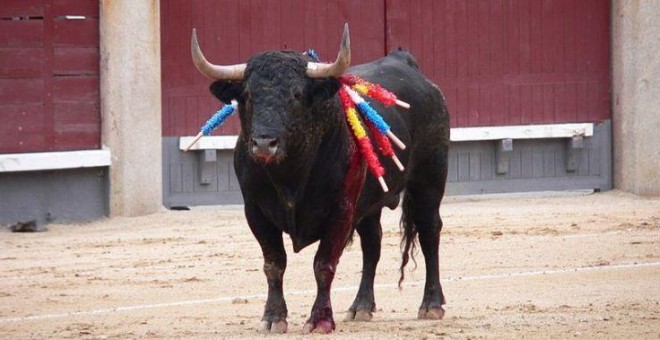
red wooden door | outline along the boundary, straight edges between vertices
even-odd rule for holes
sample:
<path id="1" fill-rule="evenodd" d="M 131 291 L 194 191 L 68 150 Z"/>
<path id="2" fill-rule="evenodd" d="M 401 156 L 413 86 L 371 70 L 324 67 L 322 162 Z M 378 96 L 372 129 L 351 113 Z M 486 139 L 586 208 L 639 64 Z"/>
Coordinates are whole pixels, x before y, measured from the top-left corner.
<path id="1" fill-rule="evenodd" d="M 192 63 L 190 55 L 190 37 L 192 28 L 196 27 L 202 49 L 210 62 L 221 64 L 243 63 L 255 53 L 267 50 L 289 49 L 302 52 L 310 48 L 316 49 L 323 58 L 335 58 L 344 22 L 348 22 L 351 30 L 352 54 L 354 64 L 382 57 L 385 49 L 384 24 L 385 16 L 383 0 L 352 1 L 347 0 L 312 1 L 300 0 L 271 1 L 267 0 L 161 0 L 161 28 L 163 107 L 163 136 L 195 135 L 203 123 L 220 107 L 220 103 L 208 93 L 209 81 L 196 70 Z M 233 116 L 214 134 L 237 134 L 239 130 L 238 120 Z"/>
<path id="2" fill-rule="evenodd" d="M 98 1 L 46 0 L 2 0 L 0 7 L 0 153 L 33 152 L 90 149 L 100 148 L 99 69 L 99 56 Z"/>
<path id="3" fill-rule="evenodd" d="M 441 87 L 446 95 L 454 127 L 534 124 L 538 123 L 591 122 L 610 119 L 609 0 L 423 0 L 415 1 L 387 0 L 387 48 L 391 49 L 400 46 L 410 49 L 418 60 L 423 71 Z"/>
<path id="4" fill-rule="evenodd" d="M 195 135 L 202 123 L 221 105 L 207 93 L 208 81 L 195 70 L 190 60 L 189 43 L 191 27 L 197 27 L 203 49 L 212 63 L 243 63 L 253 54 L 264 50 L 288 48 L 299 51 L 314 47 L 326 58 L 334 58 L 343 22 L 349 22 L 351 29 L 353 63 L 360 63 L 379 58 L 389 50 L 400 46 L 411 50 L 418 60 L 423 72 L 444 90 L 455 127 L 536 124 L 570 122 L 591 122 L 610 119 L 609 40 L 609 0 L 603 0 L 384 0 L 355 1 L 341 0 L 318 2 L 299 0 L 276 1 L 256 0 L 163 0 L 161 4 L 163 69 L 163 136 Z M 215 134 L 234 134 L 238 132 L 238 121 L 234 118 Z"/>

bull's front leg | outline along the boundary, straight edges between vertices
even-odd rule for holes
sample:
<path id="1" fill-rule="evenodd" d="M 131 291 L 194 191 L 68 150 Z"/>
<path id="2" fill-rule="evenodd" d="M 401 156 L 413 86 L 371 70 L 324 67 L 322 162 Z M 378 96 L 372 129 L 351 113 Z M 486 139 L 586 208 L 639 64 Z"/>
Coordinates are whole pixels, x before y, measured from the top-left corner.
<path id="1" fill-rule="evenodd" d="M 287 257 L 283 242 L 282 232 L 266 219 L 258 209 L 252 205 L 246 202 L 245 207 L 246 216 L 251 230 L 261 247 L 263 255 L 264 261 L 263 269 L 268 283 L 268 294 L 261 325 L 259 331 L 265 333 L 271 332 L 276 333 L 286 333 L 288 325 L 286 320 L 288 312 L 283 293 L 283 277 L 286 267 L 287 261 Z"/>
<path id="2" fill-rule="evenodd" d="M 309 317 L 303 329 L 304 333 L 314 332 L 319 333 L 330 333 L 335 329 L 335 325 L 330 297 L 331 286 L 336 270 L 339 259 L 348 241 L 353 226 L 355 209 L 360 191 L 364 183 L 365 167 L 359 154 L 352 149 L 351 163 L 344 183 L 344 195 L 341 201 L 339 219 L 334 223 L 328 225 L 320 241 L 319 247 L 314 259 L 314 272 L 317 285 L 317 295 Z"/>
<path id="3" fill-rule="evenodd" d="M 348 236 L 348 232 L 340 232 L 329 233 L 322 238 L 314 260 L 314 273 L 317 285 L 317 292 L 316 299 L 312 308 L 310 316 L 303 329 L 303 333 L 330 333 L 335 329 L 335 325 L 331 303 L 330 294 L 332 282 L 335 274 L 339 258 L 343 251 Z M 336 229 L 346 229 L 343 225 Z"/>

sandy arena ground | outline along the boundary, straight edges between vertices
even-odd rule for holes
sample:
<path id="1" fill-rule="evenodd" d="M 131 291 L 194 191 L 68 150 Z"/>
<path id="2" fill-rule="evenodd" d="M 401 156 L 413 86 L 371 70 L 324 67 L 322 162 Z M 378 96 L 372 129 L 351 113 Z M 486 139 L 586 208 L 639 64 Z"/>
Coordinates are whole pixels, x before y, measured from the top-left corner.
<path id="1" fill-rule="evenodd" d="M 445 223 L 441 247 L 441 277 L 447 301 L 444 321 L 421 321 L 416 319 L 424 278 L 423 260 L 407 277 L 402 291 L 396 288 L 400 258 L 398 224 L 399 210 L 383 214 L 383 251 L 376 281 L 377 312 L 372 322 L 346 322 L 342 320 L 357 290 L 361 267 L 359 240 L 346 250 L 339 265 L 332 296 L 337 328 L 332 338 L 572 338 L 660 339 L 660 200 L 641 198 L 618 192 L 591 194 L 569 194 L 537 196 L 447 198 L 441 210 Z M 255 331 L 264 306 L 266 289 L 260 250 L 248 229 L 241 208 L 207 208 L 190 211 L 166 211 L 141 218 L 115 218 L 87 224 L 49 225 L 46 233 L 12 233 L 5 229 L 0 232 L 0 339 L 46 338 L 264 338 Z M 294 255 L 288 242 L 289 264 L 284 280 L 289 313 L 289 332 L 286 337 L 303 338 L 302 327 L 310 311 L 315 292 L 312 264 L 316 244 Z"/>

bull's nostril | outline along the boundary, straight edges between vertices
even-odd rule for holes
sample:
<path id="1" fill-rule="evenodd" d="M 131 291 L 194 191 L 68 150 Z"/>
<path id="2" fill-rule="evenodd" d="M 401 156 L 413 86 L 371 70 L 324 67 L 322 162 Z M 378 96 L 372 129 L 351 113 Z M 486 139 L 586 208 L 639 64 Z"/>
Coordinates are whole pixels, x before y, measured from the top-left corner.
<path id="1" fill-rule="evenodd" d="M 252 153 L 258 156 L 264 156 L 269 157 L 275 155 L 278 149 L 279 142 L 277 138 L 262 138 L 256 137 L 251 139 L 252 148 Z"/>

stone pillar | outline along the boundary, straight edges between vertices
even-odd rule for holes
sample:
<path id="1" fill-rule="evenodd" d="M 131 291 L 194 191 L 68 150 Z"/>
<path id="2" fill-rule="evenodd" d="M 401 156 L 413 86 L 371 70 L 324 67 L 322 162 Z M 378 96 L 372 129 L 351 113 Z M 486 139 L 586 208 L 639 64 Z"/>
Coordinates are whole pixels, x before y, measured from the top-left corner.
<path id="1" fill-rule="evenodd" d="M 100 88 L 101 94 L 102 136 L 104 145 L 110 148 L 112 157 L 109 188 L 110 199 L 109 206 L 110 216 L 136 216 L 157 212 L 162 206 L 161 82 L 160 21 L 159 0 L 100 0 Z"/>
<path id="2" fill-rule="evenodd" d="M 660 16 L 660 1 L 632 0 L 612 0 L 612 34 L 613 130 L 613 172 L 615 188 L 639 195 L 654 196 L 660 195 L 660 52 L 660 26 L 657 21 Z"/>

